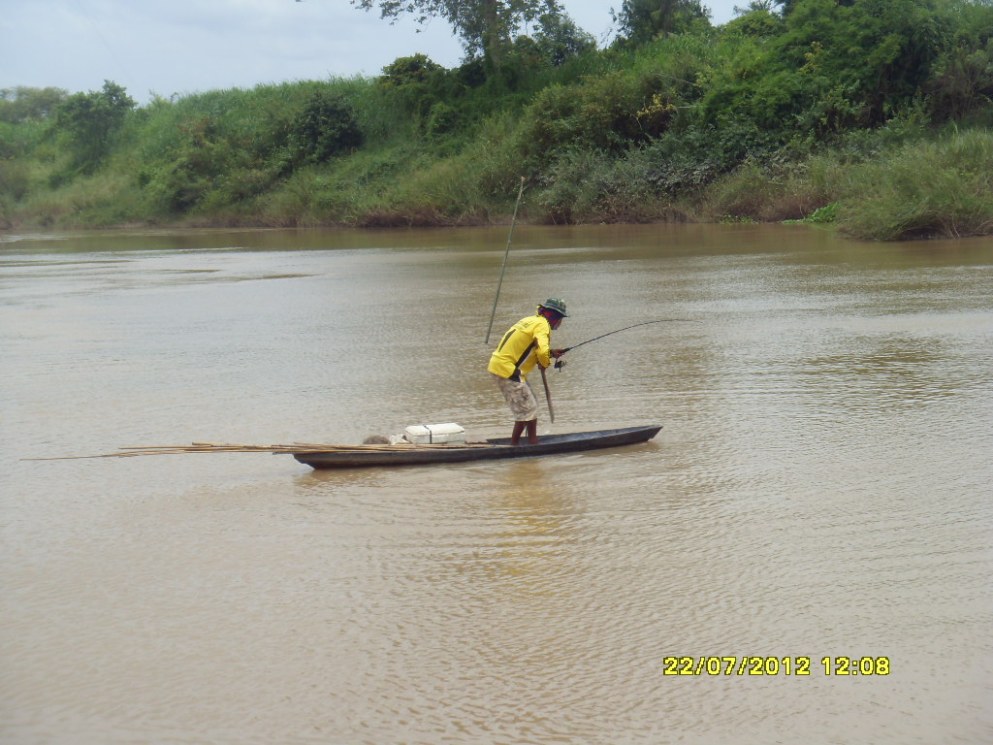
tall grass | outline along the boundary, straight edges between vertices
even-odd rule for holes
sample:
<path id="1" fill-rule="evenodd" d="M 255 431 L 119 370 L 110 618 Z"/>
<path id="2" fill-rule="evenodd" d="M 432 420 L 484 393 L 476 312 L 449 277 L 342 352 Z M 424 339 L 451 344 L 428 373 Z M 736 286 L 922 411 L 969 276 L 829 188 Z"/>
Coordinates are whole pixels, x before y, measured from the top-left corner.
<path id="1" fill-rule="evenodd" d="M 41 191 L 31 194 L 18 208 L 18 219 L 30 225 L 49 227 L 96 227 L 127 224 L 136 221 L 147 222 L 145 206 L 141 196 L 132 186 L 131 178 L 119 172 L 104 172 L 84 179 L 79 179 L 51 191 Z"/>
<path id="2" fill-rule="evenodd" d="M 938 237 L 954 238 L 993 233 L 993 131 L 985 128 L 962 131 L 955 129 L 941 136 L 920 134 L 891 142 L 889 133 L 881 132 L 854 145 L 850 138 L 830 149 L 778 166 L 748 162 L 705 187 L 696 204 L 705 219 L 744 219 L 758 221 L 809 220 L 818 212 L 817 222 L 831 221 L 847 236 L 869 240 L 899 240 Z"/>
<path id="3" fill-rule="evenodd" d="M 772 222 L 806 219 L 817 210 L 832 201 L 831 190 L 811 177 L 804 164 L 792 163 L 790 168 L 775 168 L 763 167 L 753 162 L 748 162 L 729 175 L 719 178 L 704 191 L 698 205 L 702 215 L 713 220 L 739 220 L 744 219 L 762 222 Z"/>
<path id="4" fill-rule="evenodd" d="M 879 240 L 895 240 L 925 237 L 943 237 L 952 238 L 993 233 L 993 132 L 983 129 L 952 133 L 936 141 L 924 141 L 906 144 L 876 160 L 863 163 L 850 169 L 840 190 L 839 229 L 850 236 Z"/>

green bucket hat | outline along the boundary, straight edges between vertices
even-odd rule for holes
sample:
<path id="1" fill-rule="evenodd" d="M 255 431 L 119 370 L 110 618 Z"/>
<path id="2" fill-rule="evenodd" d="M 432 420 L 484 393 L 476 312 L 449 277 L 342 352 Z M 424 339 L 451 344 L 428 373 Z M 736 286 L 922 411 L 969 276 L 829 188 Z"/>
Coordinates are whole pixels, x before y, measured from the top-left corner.
<path id="1" fill-rule="evenodd" d="M 564 317 L 567 317 L 566 308 L 566 304 L 561 299 L 555 298 L 549 298 L 546 302 L 539 307 L 553 311 Z"/>

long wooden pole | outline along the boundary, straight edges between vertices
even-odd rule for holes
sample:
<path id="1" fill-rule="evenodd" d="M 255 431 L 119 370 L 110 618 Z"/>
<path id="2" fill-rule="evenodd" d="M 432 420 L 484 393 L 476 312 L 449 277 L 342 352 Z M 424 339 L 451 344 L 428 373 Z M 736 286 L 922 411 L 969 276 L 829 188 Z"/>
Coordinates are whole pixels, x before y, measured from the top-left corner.
<path id="1" fill-rule="evenodd" d="M 488 344 L 495 316 L 499 296 L 506 269 L 510 246 L 519 206 L 522 197 L 525 181 L 525 177 L 521 176 L 520 183 L 519 193 L 516 201 L 510 228 L 508 235 L 507 243 L 496 294 L 494 301 L 488 328 L 485 339 L 485 343 Z"/>
<path id="2" fill-rule="evenodd" d="M 189 445 L 136 446 L 122 447 L 116 452 L 93 455 L 24 458 L 25 461 L 40 461 L 85 459 L 202 453 L 229 453 L 240 452 L 286 454 L 314 452 L 364 452 L 369 451 L 402 452 L 425 449 L 468 448 L 480 448 L 491 447 L 487 442 L 467 442 L 455 444 L 415 444 L 411 443 L 346 445 L 301 443 L 268 445 L 195 443 Z"/>
<path id="3" fill-rule="evenodd" d="M 548 383 L 546 375 L 545 368 L 541 367 L 541 375 L 545 392 L 547 404 L 549 411 L 550 422 L 554 423 L 554 412 Z"/>

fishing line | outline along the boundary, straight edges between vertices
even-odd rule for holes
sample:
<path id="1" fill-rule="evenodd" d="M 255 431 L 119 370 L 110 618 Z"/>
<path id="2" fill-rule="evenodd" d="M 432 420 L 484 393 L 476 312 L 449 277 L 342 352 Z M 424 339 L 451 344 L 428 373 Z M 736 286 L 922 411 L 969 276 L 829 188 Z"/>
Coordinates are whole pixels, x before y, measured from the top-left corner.
<path id="1" fill-rule="evenodd" d="M 696 322 L 696 319 L 655 319 L 657 320 L 646 321 L 638 323 L 605 333 L 563 349 L 562 354 L 584 345 L 627 330 L 641 326 L 646 325 L 664 322 Z"/>

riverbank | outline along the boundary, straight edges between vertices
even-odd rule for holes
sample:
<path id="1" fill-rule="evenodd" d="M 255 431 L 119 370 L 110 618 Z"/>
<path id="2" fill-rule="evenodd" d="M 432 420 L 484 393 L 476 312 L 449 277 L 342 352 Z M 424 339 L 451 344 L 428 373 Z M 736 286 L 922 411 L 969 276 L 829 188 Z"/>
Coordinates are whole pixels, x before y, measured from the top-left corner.
<path id="1" fill-rule="evenodd" d="M 935 7 L 921 0 L 887 0 L 878 6 L 799 0 L 780 14 L 756 9 L 717 29 L 704 22 L 680 30 L 619 41 L 605 50 L 586 43 L 558 47 L 546 38 L 519 37 L 498 69 L 475 59 L 448 70 L 421 55 L 398 59 L 375 78 L 296 82 L 200 93 L 137 105 L 122 87 L 106 80 L 102 90 L 75 94 L 49 89 L 0 90 L 0 227 L 74 229 L 115 225 L 312 227 L 425 227 L 499 224 L 511 215 L 522 176 L 527 184 L 520 219 L 535 224 L 809 221 L 833 225 L 844 235 L 873 241 L 987 235 L 993 232 L 993 59 L 989 39 L 993 10 L 988 4 L 959 0 Z"/>

